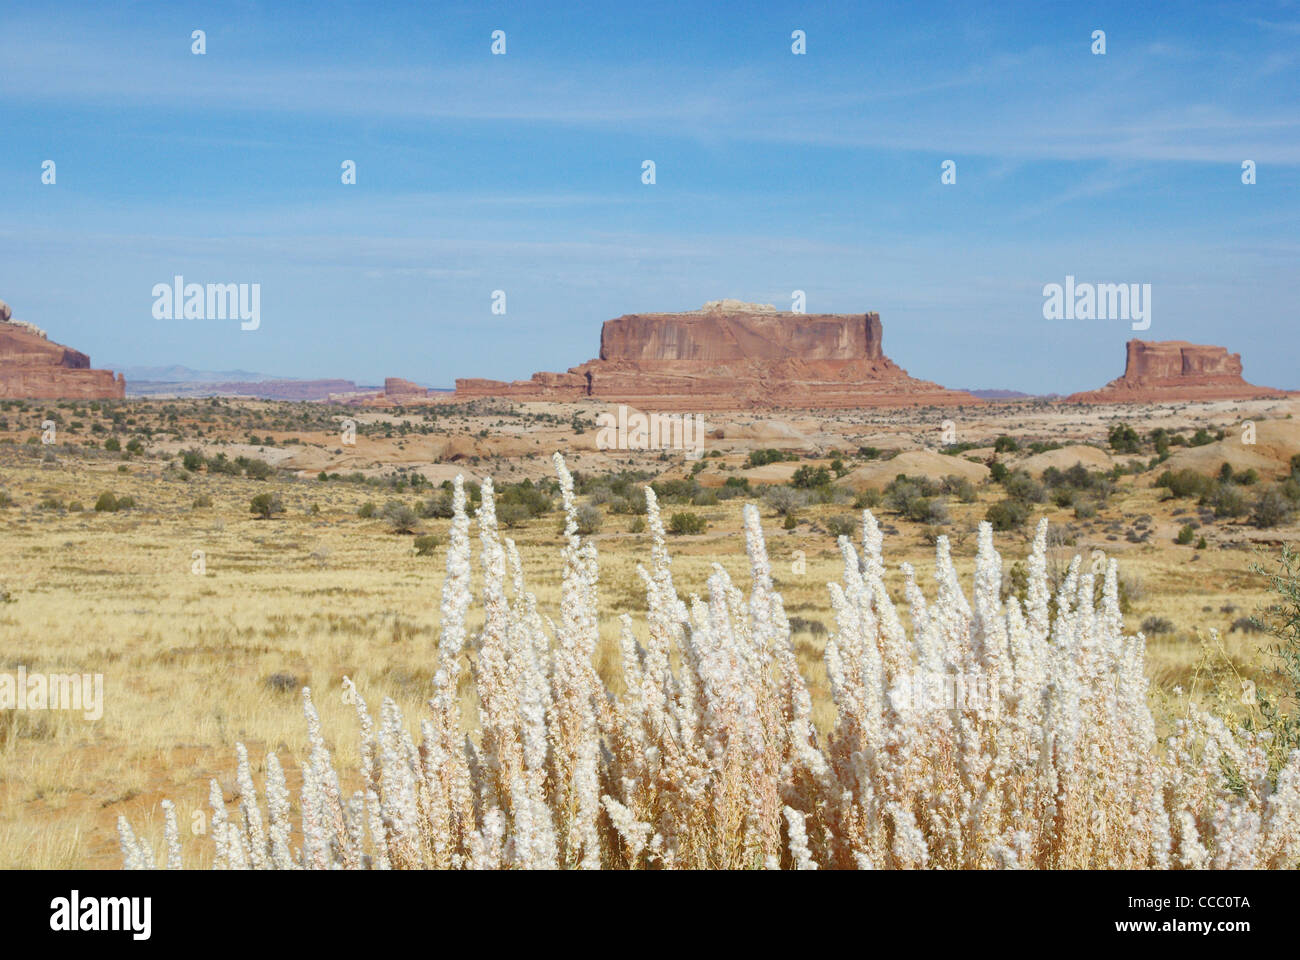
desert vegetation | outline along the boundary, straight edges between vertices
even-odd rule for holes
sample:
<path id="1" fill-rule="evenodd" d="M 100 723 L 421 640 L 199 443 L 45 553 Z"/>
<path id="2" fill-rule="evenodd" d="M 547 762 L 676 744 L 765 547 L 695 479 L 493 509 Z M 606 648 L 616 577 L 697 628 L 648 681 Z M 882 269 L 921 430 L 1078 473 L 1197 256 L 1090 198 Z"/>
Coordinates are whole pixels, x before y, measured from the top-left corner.
<path id="1" fill-rule="evenodd" d="M 541 617 L 513 541 L 500 535 L 491 480 L 484 481 L 477 516 L 483 628 L 471 633 L 471 526 L 463 483 L 456 481 L 432 687 L 418 748 L 395 701 L 384 699 L 377 724 L 355 684 L 343 681 L 359 725 L 359 788 L 346 798 L 309 690 L 302 691 L 311 754 L 303 764 L 297 831 L 283 769 L 273 750 L 267 757 L 263 809 L 243 744 L 237 746 L 239 806 L 229 811 L 217 781 L 211 784 L 214 866 L 236 868 L 878 868 L 1295 867 L 1300 856 L 1300 750 L 1278 755 L 1268 730 L 1230 729 L 1221 716 L 1191 707 L 1161 748 L 1148 699 L 1144 637 L 1124 634 L 1116 562 L 1094 571 L 1076 557 L 1051 590 L 1046 522 L 1039 524 L 1025 568 L 1022 598 L 1005 594 L 990 524 L 981 525 L 972 592 L 963 591 L 944 536 L 938 539 L 934 590 L 928 599 L 909 564 L 902 565 L 910 633 L 885 586 L 884 536 L 870 511 L 863 512 L 859 543 L 841 535 L 842 578 L 828 587 L 835 629 L 823 655 L 835 716 L 829 736 L 820 737 L 755 507 L 744 507 L 748 595 L 716 564 L 705 596 L 682 597 L 675 585 L 655 491 L 644 494 L 651 541 L 647 565 L 637 567 L 645 594 L 647 643 L 638 643 L 630 615 L 620 618 L 621 690 L 610 689 L 595 669 L 600 620 L 597 550 L 581 537 L 573 478 L 555 455 L 565 519 L 559 623 Z M 180 866 L 182 857 L 175 807 L 166 802 L 163 853 L 119 819 L 120 843 L 128 867 Z M 466 674 L 473 677 L 472 716 L 458 690 Z"/>
<path id="2" fill-rule="evenodd" d="M 655 550 L 645 488 L 655 496 L 679 596 L 707 598 L 718 565 L 736 585 L 750 581 L 743 541 L 749 504 L 757 508 L 820 751 L 829 752 L 840 723 L 827 652 L 840 633 L 825 584 L 844 581 L 842 535 L 861 548 L 862 510 L 871 510 L 888 547 L 880 576 L 909 635 L 915 632 L 904 569 L 912 568 L 927 597 L 941 539 L 964 584 L 976 574 L 981 522 L 1012 511 L 996 538 L 1004 554 L 999 600 L 1026 607 L 1033 542 L 1041 519 L 1049 519 L 1045 551 L 1050 621 L 1073 556 L 1081 555 L 1101 604 L 1099 553 L 1118 559 L 1117 597 L 1128 634 L 1144 633 L 1148 700 L 1161 756 L 1195 708 L 1270 739 L 1270 770 L 1285 756 L 1282 721 L 1297 711 L 1270 651 L 1280 640 L 1253 619 L 1271 596 L 1263 566 L 1300 530 L 1289 511 L 1275 527 L 1256 523 L 1254 501 L 1269 489 L 1285 498 L 1296 473 L 1288 404 L 1122 410 L 1139 437 L 1139 453 L 1116 456 L 1107 439 L 1116 411 L 1022 402 L 977 411 L 867 410 L 744 422 L 740 437 L 713 438 L 697 460 L 672 451 L 596 451 L 591 431 L 575 434 L 572 408 L 481 402 L 458 409 L 364 412 L 328 404 L 160 399 L 9 403 L 0 413 L 0 595 L 9 669 L 103 672 L 107 707 L 97 723 L 64 713 L 10 715 L 0 731 L 0 865 L 118 867 L 122 861 L 114 824 L 124 814 L 160 852 L 165 849 L 162 798 L 170 798 L 183 832 L 201 815 L 211 837 L 210 780 L 233 813 L 245 797 L 232 761 L 241 742 L 264 801 L 269 754 L 275 753 L 292 797 L 292 848 L 301 850 L 300 790 L 312 747 L 301 719 L 300 688 L 309 686 L 344 796 L 367 790 L 345 675 L 374 705 L 392 698 L 417 745 L 436 666 L 442 622 L 435 597 L 446 578 L 458 472 L 469 518 L 479 509 L 488 477 L 499 536 L 513 540 L 541 621 L 562 624 L 564 566 L 555 560 L 569 519 L 549 452 L 560 448 L 573 471 L 574 518 L 584 545 L 600 551 L 594 671 L 614 703 L 626 696 L 622 614 L 628 614 L 637 644 L 651 649 L 644 586 L 636 571 Z M 463 733 L 482 744 L 476 653 L 467 641 L 457 692 Z M 212 865 L 215 846 L 187 835 L 181 858 L 186 867 Z M 1265 458 L 1240 444 L 1233 421 L 1256 420 Z M 1159 448 L 1150 437 L 1162 424 L 1169 435 L 1210 441 Z M 468 637 L 482 631 L 487 608 L 477 601 L 465 613 Z M 947 417 L 956 418 L 960 443 L 935 445 Z M 340 443 L 339 420 L 357 417 L 357 444 Z M 1160 478 L 1187 470 L 1198 479 L 1171 490 Z M 54 444 L 40 428 L 54 414 L 63 418 Z M 485 568 L 474 562 L 472 589 L 481 598 Z M 625 802 L 619 786 L 602 781 L 601 794 Z M 1228 494 L 1201 502 L 1214 485 Z M 680 645 L 668 657 L 679 671 Z"/>

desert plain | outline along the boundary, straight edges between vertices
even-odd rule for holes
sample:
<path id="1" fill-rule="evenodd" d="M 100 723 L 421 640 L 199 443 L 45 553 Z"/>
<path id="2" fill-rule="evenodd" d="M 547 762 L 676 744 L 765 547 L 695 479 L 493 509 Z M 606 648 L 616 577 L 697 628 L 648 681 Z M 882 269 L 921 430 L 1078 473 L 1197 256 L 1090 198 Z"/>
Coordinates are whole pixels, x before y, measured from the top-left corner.
<path id="1" fill-rule="evenodd" d="M 901 409 L 709 413 L 699 457 L 684 449 L 601 449 L 598 419 L 612 404 L 480 400 L 387 409 L 227 398 L 0 401 L 0 671 L 103 674 L 102 717 L 64 710 L 0 711 L 0 867 L 120 867 L 116 823 L 120 814 L 157 844 L 162 836 L 161 800 L 174 800 L 186 839 L 204 831 L 211 780 L 230 802 L 235 796 L 234 744 L 245 743 L 260 781 L 265 752 L 277 751 L 293 789 L 307 745 L 299 690 L 310 686 L 341 771 L 356 768 L 356 720 L 341 683 L 348 675 L 372 706 L 390 696 L 416 724 L 432 680 L 448 519 L 444 481 L 493 479 L 500 516 L 543 613 L 557 618 L 561 514 L 551 457 L 558 450 L 577 477 L 585 532 L 599 550 L 602 620 L 597 669 L 611 690 L 619 691 L 618 614 L 643 632 L 644 590 L 635 570 L 650 550 L 638 487 L 656 483 L 679 591 L 701 593 L 714 563 L 747 584 L 740 506 L 756 502 L 821 734 L 833 723 L 821 651 L 833 624 L 826 590 L 843 565 L 836 536 L 857 538 L 862 509 L 871 509 L 884 528 L 890 590 L 901 589 L 900 562 L 911 562 L 928 594 L 938 537 L 946 537 L 963 579 L 972 572 L 978 522 L 993 517 L 1008 591 L 1040 517 L 1048 518 L 1052 575 L 1060 577 L 1072 559 L 1118 558 L 1126 632 L 1146 634 L 1151 705 L 1165 733 L 1192 701 L 1250 720 L 1260 691 L 1293 709 L 1264 634 L 1249 619 L 1269 601 L 1266 580 L 1251 564 L 1270 565 L 1298 532 L 1287 491 L 1300 442 L 1300 399 L 1284 396 L 1255 400 L 1100 406 L 1035 400 Z M 1184 471 L 1221 483 L 1218 494 L 1171 489 L 1167 476 Z M 186 866 L 207 866 L 210 844 L 186 842 Z M 473 683 L 461 682 L 466 716 L 473 716 Z M 1272 493 L 1275 511 L 1261 519 L 1259 500 Z"/>

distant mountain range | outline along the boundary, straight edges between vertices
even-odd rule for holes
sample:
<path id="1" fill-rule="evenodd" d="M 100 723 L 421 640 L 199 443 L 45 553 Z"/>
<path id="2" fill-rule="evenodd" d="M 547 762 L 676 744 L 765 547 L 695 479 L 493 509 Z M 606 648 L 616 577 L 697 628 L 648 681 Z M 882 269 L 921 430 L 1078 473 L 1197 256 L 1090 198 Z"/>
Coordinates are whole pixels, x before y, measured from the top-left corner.
<path id="1" fill-rule="evenodd" d="M 182 365 L 160 366 L 135 366 L 110 364 L 107 368 L 124 374 L 127 380 L 182 383 L 233 382 L 257 382 L 271 380 L 292 380 L 301 378 L 285 377 L 242 370 L 213 371 L 197 370 Z"/>
<path id="2" fill-rule="evenodd" d="M 1053 399 L 1058 398 L 1060 394 L 1037 395 L 1006 389 L 980 389 L 964 388 L 969 393 L 982 399 L 991 400 L 1034 399 Z"/>
<path id="3" fill-rule="evenodd" d="M 341 379 L 306 379 L 242 370 L 209 371 L 193 369 L 183 365 L 147 366 L 114 365 L 110 369 L 125 375 L 127 396 L 186 396 L 190 397 L 233 396 L 293 400 L 325 400 L 332 394 L 366 394 L 383 392 L 383 386 L 359 385 L 352 381 Z"/>

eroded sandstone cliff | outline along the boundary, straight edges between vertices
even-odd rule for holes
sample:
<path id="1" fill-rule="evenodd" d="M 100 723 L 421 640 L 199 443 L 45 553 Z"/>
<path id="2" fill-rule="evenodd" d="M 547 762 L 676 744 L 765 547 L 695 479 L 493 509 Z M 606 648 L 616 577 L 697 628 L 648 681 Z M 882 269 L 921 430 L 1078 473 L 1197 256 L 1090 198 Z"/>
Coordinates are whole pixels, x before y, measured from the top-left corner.
<path id="1" fill-rule="evenodd" d="M 1152 402 L 1186 400 L 1243 399 L 1285 395 L 1284 391 L 1253 385 L 1244 380 L 1240 354 L 1231 354 L 1222 346 L 1192 344 L 1185 341 L 1164 341 L 1152 342 L 1133 339 L 1128 342 L 1124 376 L 1111 381 L 1099 390 L 1076 393 L 1066 398 L 1067 402 L 1108 403 L 1119 402 Z"/>
<path id="2" fill-rule="evenodd" d="M 115 378 L 111 371 L 91 369 L 88 355 L 49 340 L 43 331 L 29 324 L 14 320 L 9 306 L 0 300 L 0 399 L 100 399 L 123 398 L 125 394 L 125 380 L 120 374 Z"/>
<path id="3" fill-rule="evenodd" d="M 693 312 L 633 314 L 606 321 L 602 327 L 599 357 L 561 373 L 538 373 L 526 381 L 457 379 L 455 400 L 500 396 L 520 400 L 577 400 L 585 397 L 664 410 L 730 409 L 760 407 L 844 408 L 866 406 L 898 406 L 981 402 L 970 394 L 912 378 L 883 353 L 881 321 L 877 313 L 850 315 L 784 313 L 769 307 L 720 300 Z"/>

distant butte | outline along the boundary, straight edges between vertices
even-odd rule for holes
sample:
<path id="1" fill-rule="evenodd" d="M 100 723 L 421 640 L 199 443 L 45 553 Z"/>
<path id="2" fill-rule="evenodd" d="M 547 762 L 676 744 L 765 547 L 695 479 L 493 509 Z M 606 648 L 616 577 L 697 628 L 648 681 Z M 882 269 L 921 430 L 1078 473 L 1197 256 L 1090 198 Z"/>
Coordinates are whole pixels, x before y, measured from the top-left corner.
<path id="1" fill-rule="evenodd" d="M 1229 354 L 1225 347 L 1193 344 L 1185 341 L 1165 341 L 1151 342 L 1134 339 L 1127 342 L 1127 357 L 1124 375 L 1110 382 L 1100 389 L 1069 395 L 1065 402 L 1078 403 L 1105 403 L 1220 400 L 1243 400 L 1263 397 L 1286 396 L 1286 391 L 1252 385 L 1244 380 L 1240 354 Z"/>
<path id="2" fill-rule="evenodd" d="M 125 379 L 120 373 L 115 379 L 111 371 L 90 369 L 90 356 L 49 340 L 43 330 L 31 324 L 13 319 L 9 305 L 0 300 L 0 399 L 78 399 L 87 400 L 125 398 Z"/>
<path id="3" fill-rule="evenodd" d="M 846 315 L 781 313 L 771 306 L 728 300 L 710 302 L 697 312 L 630 314 L 603 323 L 599 357 L 561 373 L 536 373 L 527 381 L 456 379 L 455 401 L 489 397 L 523 400 L 575 401 L 587 398 L 667 411 L 768 407 L 819 408 L 976 404 L 983 402 L 971 394 L 913 378 L 882 353 L 882 325 L 878 313 Z"/>

